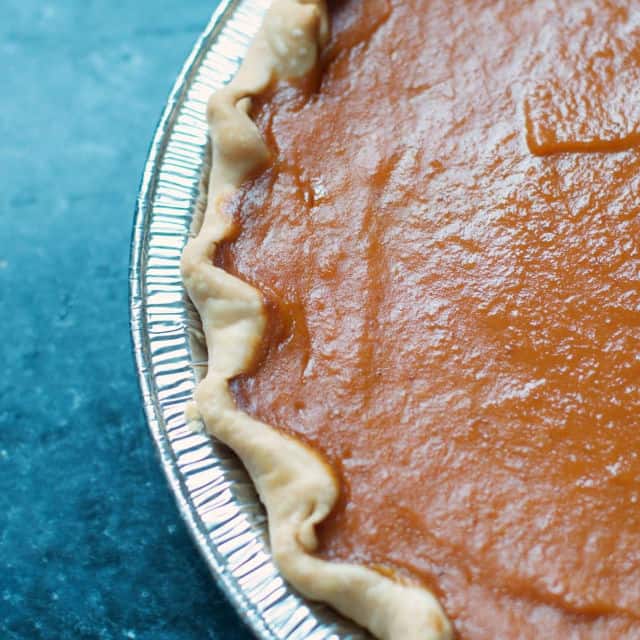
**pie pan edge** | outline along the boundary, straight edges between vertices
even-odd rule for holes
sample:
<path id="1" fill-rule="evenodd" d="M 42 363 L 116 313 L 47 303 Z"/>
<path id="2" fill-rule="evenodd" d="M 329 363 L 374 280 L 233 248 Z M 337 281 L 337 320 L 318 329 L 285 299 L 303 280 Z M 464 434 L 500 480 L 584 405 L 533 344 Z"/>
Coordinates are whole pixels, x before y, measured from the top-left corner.
<path id="1" fill-rule="evenodd" d="M 272 561 L 267 542 L 264 511 L 245 470 L 233 453 L 204 434 L 192 433 L 183 414 L 195 386 L 194 358 L 190 346 L 191 324 L 180 272 L 180 254 L 188 237 L 199 188 L 207 141 L 206 103 L 211 93 L 228 83 L 237 70 L 270 2 L 266 0 L 222 0 L 202 35 L 198 39 L 174 85 L 152 141 L 142 178 L 132 235 L 129 282 L 131 331 L 139 383 L 146 417 L 164 471 L 184 521 L 218 584 L 257 636 L 264 640 L 365 638 L 369 636 L 322 606 L 306 602 L 282 580 Z"/>

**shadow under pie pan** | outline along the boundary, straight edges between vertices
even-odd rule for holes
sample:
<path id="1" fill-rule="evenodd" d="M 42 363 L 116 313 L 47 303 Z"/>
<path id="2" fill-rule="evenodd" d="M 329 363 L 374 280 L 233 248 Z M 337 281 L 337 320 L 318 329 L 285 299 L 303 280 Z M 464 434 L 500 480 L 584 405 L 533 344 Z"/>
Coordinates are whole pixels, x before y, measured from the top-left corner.
<path id="1" fill-rule="evenodd" d="M 269 0 L 223 0 L 195 45 L 175 83 L 153 139 L 143 174 L 132 236 L 130 278 L 131 329 L 140 386 L 150 431 L 160 456 L 160 460 L 181 513 L 214 578 L 258 638 L 273 640 L 363 639 L 369 636 L 323 606 L 307 602 L 284 582 L 272 560 L 268 542 L 265 512 L 246 472 L 234 453 L 207 435 L 192 432 L 185 418 L 185 408 L 192 396 L 202 355 L 194 353 L 191 338 L 194 322 L 180 276 L 180 255 L 189 235 L 207 148 L 206 104 L 210 94 L 230 81 L 239 67 L 269 5 Z"/>

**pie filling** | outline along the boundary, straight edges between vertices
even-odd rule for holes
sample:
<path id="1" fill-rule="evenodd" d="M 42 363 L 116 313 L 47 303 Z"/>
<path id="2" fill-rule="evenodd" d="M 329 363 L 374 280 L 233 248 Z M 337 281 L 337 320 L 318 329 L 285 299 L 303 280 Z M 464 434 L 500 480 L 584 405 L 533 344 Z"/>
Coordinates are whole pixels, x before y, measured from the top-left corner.
<path id="1" fill-rule="evenodd" d="M 232 384 L 237 403 L 249 414 L 305 441 L 324 454 L 340 479 L 341 500 L 319 530 L 322 558 L 390 568 L 420 580 L 438 596 L 461 639 L 640 638 L 640 154 L 636 148 L 640 133 L 640 13 L 631 2 L 596 1 L 576 3 L 419 0 L 344 0 L 330 3 L 332 31 L 318 82 L 280 83 L 253 105 L 253 116 L 272 153 L 272 164 L 238 191 L 226 207 L 238 223 L 238 236 L 218 250 L 215 262 L 263 292 L 269 317 L 268 332 L 255 369 Z"/>

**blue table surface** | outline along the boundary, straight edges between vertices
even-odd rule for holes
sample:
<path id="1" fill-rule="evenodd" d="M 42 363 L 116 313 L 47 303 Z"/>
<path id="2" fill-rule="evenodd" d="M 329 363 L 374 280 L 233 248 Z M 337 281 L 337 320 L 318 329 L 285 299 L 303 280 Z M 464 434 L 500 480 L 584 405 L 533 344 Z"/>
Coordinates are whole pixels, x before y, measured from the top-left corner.
<path id="1" fill-rule="evenodd" d="M 216 4 L 214 0 L 2 0 L 0 31 L 0 271 L 0 639 L 107 639 L 170 640 L 197 639 L 247 639 L 251 636 L 214 583 L 182 523 L 162 473 L 143 417 L 130 345 L 128 318 L 128 259 L 134 203 L 149 142 L 174 79 Z"/>

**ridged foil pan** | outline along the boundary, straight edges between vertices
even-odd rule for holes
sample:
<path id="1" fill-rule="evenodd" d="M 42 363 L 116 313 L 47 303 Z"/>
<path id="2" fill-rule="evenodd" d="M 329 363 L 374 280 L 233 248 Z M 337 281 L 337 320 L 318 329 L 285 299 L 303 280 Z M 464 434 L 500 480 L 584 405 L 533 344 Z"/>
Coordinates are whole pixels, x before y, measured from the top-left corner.
<path id="1" fill-rule="evenodd" d="M 182 515 L 217 582 L 258 637 L 265 640 L 312 640 L 363 639 L 369 636 L 340 619 L 327 608 L 306 602 L 283 581 L 270 556 L 264 510 L 243 466 L 231 451 L 205 434 L 193 433 L 185 423 L 184 410 L 192 395 L 202 355 L 192 353 L 191 338 L 193 321 L 181 280 L 179 266 L 181 252 L 189 234 L 207 142 L 206 105 L 209 94 L 232 79 L 262 21 L 270 0 L 222 0 L 179 75 L 153 138 L 140 189 L 132 239 L 130 278 L 131 328 L 141 391 L 150 430 L 160 455 L 160 459 Z"/>

